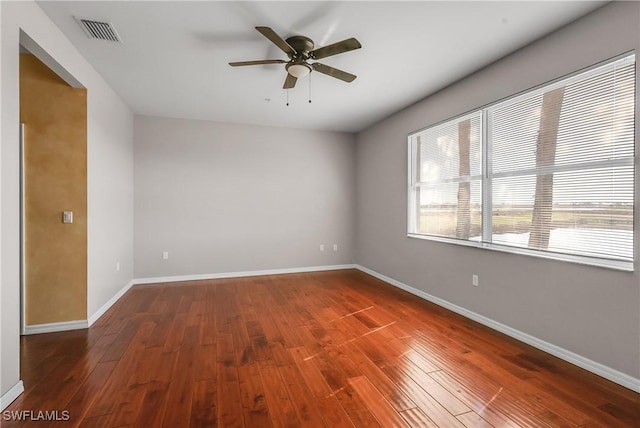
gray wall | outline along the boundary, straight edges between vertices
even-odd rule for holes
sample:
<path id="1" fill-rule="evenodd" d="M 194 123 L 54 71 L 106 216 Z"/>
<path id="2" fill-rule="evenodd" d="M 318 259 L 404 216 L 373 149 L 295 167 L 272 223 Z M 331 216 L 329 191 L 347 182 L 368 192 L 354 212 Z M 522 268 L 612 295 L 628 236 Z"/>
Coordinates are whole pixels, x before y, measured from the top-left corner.
<path id="1" fill-rule="evenodd" d="M 88 254 L 87 313 L 90 318 L 120 290 L 133 279 L 133 116 L 130 110 L 80 54 L 33 0 L 17 2 L 0 2 L 0 64 L 2 68 L 0 86 L 1 114 L 1 194 L 2 216 L 0 233 L 2 237 L 1 256 L 1 291 L 0 392 L 4 394 L 19 382 L 20 287 L 19 234 L 19 79 L 18 70 L 20 31 L 28 35 L 38 46 L 87 89 L 87 162 Z M 116 270 L 116 261 L 120 261 L 121 271 Z"/>
<path id="2" fill-rule="evenodd" d="M 407 134 L 411 132 L 620 54 L 640 47 L 639 15 L 640 3 L 613 3 L 437 93 L 360 133 L 357 137 L 357 169 L 356 256 L 359 264 L 422 291 L 634 377 L 640 378 L 640 263 L 640 232 L 635 235 L 636 273 L 630 273 L 410 238 L 406 238 L 407 208 Z M 636 174 L 636 201 L 640 201 L 640 174 Z M 471 286 L 471 274 L 479 274 L 480 287 Z M 636 153 L 640 153 L 640 137 L 636 129 Z M 635 226 L 640 228 L 640 208 L 635 215 Z"/>
<path id="3" fill-rule="evenodd" d="M 134 130 L 134 184 L 135 191 L 134 250 L 136 278 L 238 272 L 344 264 L 353 262 L 355 172 L 355 142 L 352 134 L 299 130 L 190 120 L 158 118 L 136 116 Z M 169 251 L 169 260 L 162 260 L 162 251 Z M 325 245 L 325 252 L 319 252 L 320 243 Z M 333 244 L 338 244 L 338 252 L 333 251 Z"/>

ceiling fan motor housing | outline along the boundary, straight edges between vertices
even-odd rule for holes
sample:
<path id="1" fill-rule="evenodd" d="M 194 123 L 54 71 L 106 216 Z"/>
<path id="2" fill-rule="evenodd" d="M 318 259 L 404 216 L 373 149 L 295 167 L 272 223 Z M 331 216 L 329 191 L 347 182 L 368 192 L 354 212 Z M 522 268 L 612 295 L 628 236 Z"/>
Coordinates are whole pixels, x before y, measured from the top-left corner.
<path id="1" fill-rule="evenodd" d="M 313 51 L 314 47 L 314 43 L 310 38 L 303 36 L 293 36 L 286 39 L 286 41 L 296 52 L 290 55 L 291 60 L 285 67 L 288 73 L 292 76 L 298 78 L 307 76 L 312 70 L 311 66 L 306 62 L 309 58 L 309 52 Z"/>
<path id="2" fill-rule="evenodd" d="M 295 50 L 297 54 L 304 57 L 305 59 L 309 57 L 308 53 L 314 50 L 314 42 L 310 38 L 303 36 L 293 36 L 286 39 L 286 42 Z M 295 59 L 295 55 L 294 57 L 291 59 Z"/>

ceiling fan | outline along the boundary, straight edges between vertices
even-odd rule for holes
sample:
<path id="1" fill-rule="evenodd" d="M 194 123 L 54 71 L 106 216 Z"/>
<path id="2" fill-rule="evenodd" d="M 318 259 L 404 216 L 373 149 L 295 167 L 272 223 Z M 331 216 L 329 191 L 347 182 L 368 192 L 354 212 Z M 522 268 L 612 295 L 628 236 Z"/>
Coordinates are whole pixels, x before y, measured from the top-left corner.
<path id="1" fill-rule="evenodd" d="M 242 66 L 272 64 L 285 64 L 287 76 L 282 89 L 290 89 L 295 87 L 298 78 L 304 77 L 314 71 L 351 83 L 357 76 L 352 74 L 318 62 L 310 63 L 309 60 L 317 60 L 361 48 L 359 41 L 353 37 L 330 45 L 315 49 L 313 40 L 304 36 L 293 36 L 284 40 L 269 27 L 259 26 L 255 29 L 268 39 L 285 53 L 288 55 L 289 61 L 278 59 L 235 62 L 230 62 L 229 66 Z"/>

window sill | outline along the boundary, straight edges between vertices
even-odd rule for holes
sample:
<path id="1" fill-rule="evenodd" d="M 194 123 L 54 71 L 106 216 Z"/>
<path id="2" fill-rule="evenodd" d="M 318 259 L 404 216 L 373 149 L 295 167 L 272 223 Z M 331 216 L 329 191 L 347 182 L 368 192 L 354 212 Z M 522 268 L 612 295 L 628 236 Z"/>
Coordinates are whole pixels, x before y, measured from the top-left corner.
<path id="1" fill-rule="evenodd" d="M 634 263 L 629 261 L 621 261 L 582 256 L 553 253 L 548 253 L 522 248 L 505 246 L 497 244 L 463 240 L 443 237 L 408 233 L 406 237 L 446 243 L 470 247 L 486 249 L 496 251 L 529 256 L 584 265 L 600 267 L 615 270 L 629 272 L 634 272 Z"/>

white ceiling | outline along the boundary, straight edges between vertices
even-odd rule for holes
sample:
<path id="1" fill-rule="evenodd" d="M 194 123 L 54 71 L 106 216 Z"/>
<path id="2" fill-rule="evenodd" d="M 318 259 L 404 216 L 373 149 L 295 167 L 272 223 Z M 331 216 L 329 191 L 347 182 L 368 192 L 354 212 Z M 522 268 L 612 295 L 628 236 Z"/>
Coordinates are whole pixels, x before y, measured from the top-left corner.
<path id="1" fill-rule="evenodd" d="M 597 1 L 399 2 L 306 2 L 104 1 L 65 2 L 41 1 L 39 5 L 136 114 L 301 128 L 357 132 L 554 30 L 603 5 Z M 266 59 L 286 59 L 286 55 L 255 30 L 254 26 L 270 26 L 284 38 L 298 33 L 312 38 L 318 47 L 355 36 L 361 43 L 362 49 L 323 59 L 323 63 L 355 74 L 359 77 L 351 84 L 315 72 L 311 76 L 312 104 L 307 103 L 309 91 L 308 79 L 301 79 L 289 95 L 290 106 L 285 106 L 288 91 L 281 89 L 286 75 L 283 64 L 232 68 L 227 62 Z M 74 16 L 112 22 L 125 44 L 89 39 L 75 21 Z"/>

